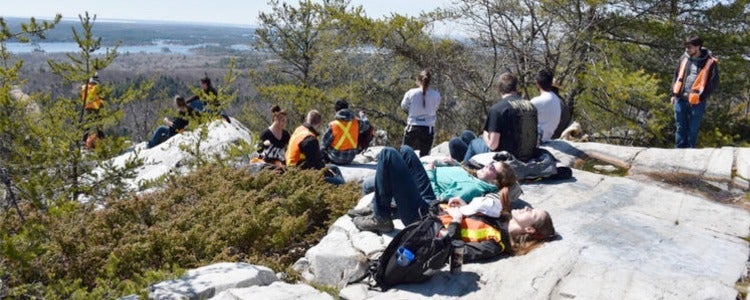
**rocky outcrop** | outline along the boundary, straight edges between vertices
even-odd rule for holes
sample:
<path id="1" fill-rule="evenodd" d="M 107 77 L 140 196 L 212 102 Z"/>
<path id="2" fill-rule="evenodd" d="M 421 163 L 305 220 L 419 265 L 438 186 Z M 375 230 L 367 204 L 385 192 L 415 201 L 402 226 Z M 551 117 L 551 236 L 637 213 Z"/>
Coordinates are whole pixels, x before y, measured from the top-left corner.
<path id="1" fill-rule="evenodd" d="M 253 286 L 266 286 L 278 280 L 272 270 L 263 266 L 256 266 L 243 263 L 218 263 L 187 271 L 186 275 L 176 279 L 165 281 L 152 285 L 149 295 L 150 299 L 206 299 L 214 296 L 221 292 L 236 288 L 241 288 Z"/>

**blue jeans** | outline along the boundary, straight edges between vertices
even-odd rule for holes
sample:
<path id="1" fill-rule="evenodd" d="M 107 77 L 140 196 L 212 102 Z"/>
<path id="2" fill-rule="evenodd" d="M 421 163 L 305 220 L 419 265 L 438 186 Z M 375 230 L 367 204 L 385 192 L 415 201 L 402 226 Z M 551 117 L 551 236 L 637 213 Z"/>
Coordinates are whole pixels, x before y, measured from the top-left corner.
<path id="1" fill-rule="evenodd" d="M 156 129 L 156 130 L 147 145 L 147 148 L 152 148 L 160 144 L 168 139 L 172 136 L 174 135 L 168 126 L 161 126 Z"/>
<path id="2" fill-rule="evenodd" d="M 324 178 L 325 181 L 332 184 L 336 185 L 340 185 L 345 184 L 345 180 L 338 166 L 329 164 L 330 165 L 326 165 L 333 174 Z"/>
<path id="3" fill-rule="evenodd" d="M 480 137 L 478 137 L 471 141 L 469 145 L 465 155 L 463 159 L 463 162 L 468 162 L 474 155 L 484 153 L 491 152 L 491 150 L 487 145 L 485 141 Z"/>
<path id="4" fill-rule="evenodd" d="M 449 149 L 450 155 L 454 160 L 459 161 L 463 161 L 467 150 L 471 141 L 476 138 L 476 134 L 469 130 L 464 130 L 459 137 L 454 137 L 450 140 L 448 145 Z"/>
<path id="5" fill-rule="evenodd" d="M 705 100 L 694 106 L 690 105 L 687 99 L 681 97 L 674 103 L 674 110 L 676 125 L 675 148 L 696 148 L 698 133 L 703 115 L 707 106 L 706 105 Z"/>
<path id="6" fill-rule="evenodd" d="M 384 148 L 379 154 L 374 183 L 373 213 L 380 217 L 390 219 L 390 204 L 392 199 L 396 202 L 398 213 L 405 226 L 419 220 L 428 210 L 430 202 L 436 200 L 429 178 L 421 162 L 411 147 L 407 146 L 401 146 L 400 152 L 390 147 Z"/>

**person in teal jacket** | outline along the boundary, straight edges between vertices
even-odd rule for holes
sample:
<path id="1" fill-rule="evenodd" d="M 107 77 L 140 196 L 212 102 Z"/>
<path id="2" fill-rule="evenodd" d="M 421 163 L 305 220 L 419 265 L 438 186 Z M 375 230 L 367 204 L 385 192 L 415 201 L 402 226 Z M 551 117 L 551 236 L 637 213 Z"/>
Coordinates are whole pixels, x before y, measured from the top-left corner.
<path id="1" fill-rule="evenodd" d="M 456 161 L 449 157 L 445 157 L 423 165 L 429 178 L 433 190 L 438 200 L 445 201 L 451 198 L 459 197 L 467 203 L 470 203 L 473 198 L 483 196 L 488 193 L 493 193 L 498 191 L 498 187 L 493 183 L 480 179 L 462 166 Z"/>

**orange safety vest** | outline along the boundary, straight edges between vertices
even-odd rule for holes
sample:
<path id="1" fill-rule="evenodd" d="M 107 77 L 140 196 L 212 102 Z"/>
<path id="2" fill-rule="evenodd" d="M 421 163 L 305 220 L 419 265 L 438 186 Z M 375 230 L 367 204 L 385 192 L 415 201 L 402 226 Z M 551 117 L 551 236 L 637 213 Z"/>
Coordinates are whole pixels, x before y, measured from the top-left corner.
<path id="1" fill-rule="evenodd" d="M 470 216 L 465 216 L 460 224 L 461 230 L 461 239 L 465 242 L 480 242 L 489 240 L 493 240 L 500 244 L 501 252 L 505 252 L 505 246 L 502 240 L 502 234 L 500 230 L 478 219 L 473 218 Z M 451 216 L 447 214 L 441 214 L 439 217 L 446 228 L 448 227 L 453 220 Z"/>
<path id="2" fill-rule="evenodd" d="M 306 137 L 310 136 L 314 136 L 316 135 L 305 126 L 300 126 L 295 129 L 295 132 L 291 135 L 289 145 L 285 154 L 287 166 L 295 166 L 301 161 L 305 160 L 305 155 L 301 152 L 300 144 Z"/>
<path id="3" fill-rule="evenodd" d="M 335 120 L 329 123 L 329 125 L 332 131 L 333 137 L 332 145 L 335 150 L 339 151 L 343 151 L 352 149 L 356 149 L 358 145 L 358 138 L 359 130 L 357 117 L 352 120 L 348 121 Z"/>
<path id="4" fill-rule="evenodd" d="M 689 93 L 688 98 L 690 104 L 697 105 L 700 101 L 700 96 L 704 90 L 710 74 L 709 73 L 711 68 L 714 63 L 718 63 L 717 59 L 709 56 L 706 63 L 697 76 Z M 674 95 L 680 95 L 682 91 L 685 72 L 690 59 L 686 57 L 681 61 L 679 70 L 672 89 Z"/>
<path id="5" fill-rule="evenodd" d="M 82 86 L 81 89 L 81 94 L 82 102 L 84 105 L 85 110 L 99 110 L 102 105 L 102 101 L 99 97 L 98 94 L 99 85 L 93 83 L 89 83 Z"/>

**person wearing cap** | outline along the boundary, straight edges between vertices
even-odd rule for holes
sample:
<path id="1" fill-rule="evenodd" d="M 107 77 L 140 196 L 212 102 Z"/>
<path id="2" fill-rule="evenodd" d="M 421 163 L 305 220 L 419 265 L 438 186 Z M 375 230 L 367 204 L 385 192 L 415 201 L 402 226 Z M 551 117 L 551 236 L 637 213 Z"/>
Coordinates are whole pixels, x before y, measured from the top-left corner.
<path id="1" fill-rule="evenodd" d="M 696 148 L 698 132 L 706 106 L 706 102 L 719 85 L 719 75 L 718 60 L 712 56 L 709 50 L 702 47 L 704 41 L 698 36 L 691 36 L 686 39 L 684 43 L 685 52 L 681 57 L 674 76 L 671 93 L 671 105 L 673 106 L 676 126 L 675 143 L 675 148 Z"/>
<path id="2" fill-rule="evenodd" d="M 323 136 L 323 149 L 324 159 L 338 165 L 347 165 L 351 163 L 357 154 L 366 149 L 367 145 L 361 145 L 359 138 L 360 136 L 367 133 L 370 129 L 370 124 L 366 120 L 362 120 L 356 117 L 354 113 L 349 108 L 347 101 L 343 99 L 339 99 L 334 104 L 335 114 L 334 120 L 330 122 Z"/>

